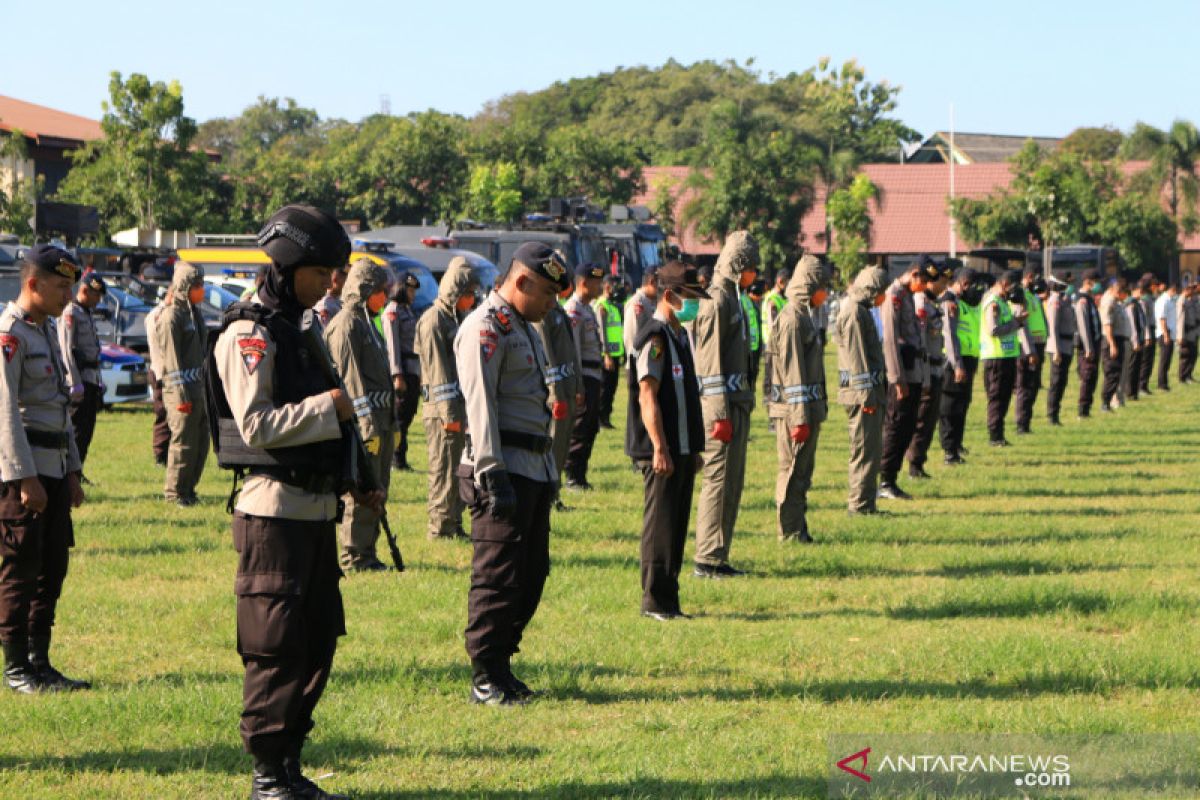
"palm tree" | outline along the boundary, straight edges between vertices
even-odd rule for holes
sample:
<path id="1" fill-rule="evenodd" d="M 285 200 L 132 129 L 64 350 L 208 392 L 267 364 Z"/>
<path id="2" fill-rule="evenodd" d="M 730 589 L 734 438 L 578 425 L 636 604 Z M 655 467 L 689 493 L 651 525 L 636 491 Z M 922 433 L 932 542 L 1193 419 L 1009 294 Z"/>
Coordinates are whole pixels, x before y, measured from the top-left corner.
<path id="1" fill-rule="evenodd" d="M 1197 164 L 1200 160 L 1200 130 L 1190 121 L 1176 119 L 1167 132 L 1139 122 L 1122 147 L 1122 155 L 1129 159 L 1149 159 L 1150 166 L 1137 182 L 1160 196 L 1165 195 L 1170 214 L 1181 233 L 1194 233 L 1200 226 L 1200 218 L 1197 214 L 1197 200 L 1200 195 L 1200 181 L 1196 174 Z M 1173 271 L 1177 275 L 1179 266 L 1177 253 Z"/>

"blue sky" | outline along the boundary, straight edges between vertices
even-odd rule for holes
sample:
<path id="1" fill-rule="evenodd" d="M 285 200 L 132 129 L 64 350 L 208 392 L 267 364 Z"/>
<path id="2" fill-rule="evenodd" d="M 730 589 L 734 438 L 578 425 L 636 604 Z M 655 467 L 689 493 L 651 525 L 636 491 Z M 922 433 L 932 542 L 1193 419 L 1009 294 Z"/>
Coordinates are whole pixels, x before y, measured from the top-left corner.
<path id="1" fill-rule="evenodd" d="M 111 69 L 182 81 L 188 113 L 196 119 L 235 115 L 259 95 L 290 97 L 326 116 L 357 119 L 379 110 L 385 94 L 394 114 L 432 108 L 469 115 L 502 95 L 625 66 L 708 59 L 754 59 L 757 69 L 780 74 L 809 68 L 822 56 L 860 61 L 871 79 L 902 85 L 898 117 L 923 133 L 946 128 L 951 102 L 959 131 L 1061 136 L 1079 125 L 1114 125 L 1125 130 L 1140 119 L 1162 127 L 1178 116 L 1200 122 L 1196 36 L 1200 28 L 1200 0 L 1142 0 L 1137 3 L 1011 0 L 1005 3 L 929 1 L 923 3 L 849 2 L 558 2 L 360 2 L 332 3 L 214 0 L 190 4 L 130 0 L 119 4 L 70 1 L 55 8 L 79 4 L 48 24 L 36 3 L 10 3 L 4 12 L 6 35 L 0 93 L 97 118 Z"/>

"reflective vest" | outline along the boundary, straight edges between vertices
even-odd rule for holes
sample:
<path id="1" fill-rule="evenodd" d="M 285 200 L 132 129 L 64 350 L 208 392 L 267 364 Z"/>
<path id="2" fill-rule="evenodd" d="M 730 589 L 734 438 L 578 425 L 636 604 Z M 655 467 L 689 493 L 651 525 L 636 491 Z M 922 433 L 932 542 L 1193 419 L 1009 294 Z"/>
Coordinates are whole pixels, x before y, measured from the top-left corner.
<path id="1" fill-rule="evenodd" d="M 957 333 L 961 356 L 979 358 L 980 350 L 981 308 L 977 305 L 971 305 L 962 300 L 957 299 L 958 317 Z"/>
<path id="2" fill-rule="evenodd" d="M 605 297 L 600 297 L 592 303 L 593 310 L 599 317 L 603 310 L 605 322 L 604 334 L 605 354 L 615 359 L 623 359 L 625 354 L 623 338 L 623 324 L 620 309 Z"/>
<path id="3" fill-rule="evenodd" d="M 1047 322 L 1040 297 L 1027 289 L 1023 289 L 1028 313 L 1026 324 L 1033 339 L 1038 342 L 1045 342 L 1048 334 Z"/>
<path id="4" fill-rule="evenodd" d="M 1019 354 L 1019 347 L 1016 331 L 1002 336 L 994 336 L 980 335 L 980 359 L 989 360 L 1016 358 Z M 1001 326 L 1013 320 L 1012 312 L 1007 302 L 997 294 L 990 294 L 984 301 L 981 307 L 981 321 L 988 305 L 993 304 L 997 306 L 997 325 Z"/>
<path id="5" fill-rule="evenodd" d="M 754 303 L 748 293 L 740 292 L 739 295 L 743 314 L 746 319 L 751 352 L 758 352 L 761 346 L 760 325 L 758 316 L 755 310 Z"/>
<path id="6" fill-rule="evenodd" d="M 764 327 L 764 341 L 770 344 L 773 334 L 773 326 L 779 315 L 785 307 L 787 300 L 783 293 L 776 288 L 772 288 L 764 297 L 763 302 L 763 307 L 762 318 L 765 322 Z M 775 307 L 775 312 L 774 316 L 767 313 L 767 304 L 769 303 Z"/>

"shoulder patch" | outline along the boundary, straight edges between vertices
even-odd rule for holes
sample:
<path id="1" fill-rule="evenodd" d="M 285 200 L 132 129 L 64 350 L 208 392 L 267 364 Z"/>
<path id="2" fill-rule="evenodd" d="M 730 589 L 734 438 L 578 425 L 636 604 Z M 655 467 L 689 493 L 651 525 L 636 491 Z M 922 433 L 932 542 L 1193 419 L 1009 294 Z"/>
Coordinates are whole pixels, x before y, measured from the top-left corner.
<path id="1" fill-rule="evenodd" d="M 511 332 L 512 328 L 512 322 L 510 314 L 507 308 L 495 307 L 488 313 L 495 321 L 498 327 L 505 333 Z"/>
<path id="2" fill-rule="evenodd" d="M 267 343 L 264 339 L 252 336 L 238 336 L 237 343 L 244 366 L 248 374 L 253 375 L 265 354 Z"/>
<path id="3" fill-rule="evenodd" d="M 659 360 L 662 356 L 662 340 L 660 336 L 656 336 L 651 339 L 649 353 L 649 357 L 654 360 Z"/>
<path id="4" fill-rule="evenodd" d="M 6 363 L 11 362 L 20 344 L 20 340 L 15 335 L 9 334 L 2 334 L 0 337 L 0 349 L 3 353 Z"/>
<path id="5" fill-rule="evenodd" d="M 388 321 L 394 323 L 397 319 L 397 311 L 389 311 L 387 314 Z"/>
<path id="6" fill-rule="evenodd" d="M 68 313 L 63 315 L 66 327 L 73 327 L 74 321 L 74 313 Z"/>
<path id="7" fill-rule="evenodd" d="M 494 355 L 498 347 L 499 337 L 497 333 L 486 328 L 480 328 L 480 342 L 481 354 L 485 362 L 488 362 Z"/>

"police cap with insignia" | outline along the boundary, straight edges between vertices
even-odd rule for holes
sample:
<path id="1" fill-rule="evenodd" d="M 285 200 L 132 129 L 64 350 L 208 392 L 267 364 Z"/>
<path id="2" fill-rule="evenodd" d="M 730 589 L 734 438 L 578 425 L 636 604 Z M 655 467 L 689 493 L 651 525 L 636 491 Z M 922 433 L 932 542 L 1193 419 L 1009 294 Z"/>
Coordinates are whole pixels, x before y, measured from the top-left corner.
<path id="1" fill-rule="evenodd" d="M 574 272 L 575 278 L 590 279 L 601 279 L 605 276 L 605 271 L 603 267 L 591 262 L 583 263 L 577 266 Z"/>
<path id="2" fill-rule="evenodd" d="M 92 270 L 89 270 L 82 275 L 82 283 L 89 289 L 103 295 L 107 294 L 107 285 L 103 278 Z"/>
<path id="3" fill-rule="evenodd" d="M 922 280 L 930 282 L 936 281 L 941 275 L 941 268 L 933 258 L 925 254 L 921 254 L 914 263 L 914 267 L 919 270 L 919 274 Z"/>
<path id="4" fill-rule="evenodd" d="M 405 272 L 402 278 L 402 282 L 405 287 L 420 288 L 420 281 L 418 277 L 409 272 Z"/>
<path id="5" fill-rule="evenodd" d="M 50 244 L 37 244 L 24 254 L 24 261 L 41 272 L 68 278 L 73 281 L 78 278 L 80 269 L 74 258 L 66 249 Z"/>
<path id="6" fill-rule="evenodd" d="M 518 263 L 548 280 L 561 286 L 565 286 L 567 273 L 567 267 L 566 262 L 562 255 L 548 245 L 542 242 L 526 242 L 516 249 L 513 255 L 513 263 Z"/>
<path id="7" fill-rule="evenodd" d="M 315 207 L 304 205 L 288 205 L 276 212 L 257 235 L 258 246 L 281 268 L 287 269 L 305 266 L 316 266 L 332 268 L 342 268 L 346 265 L 351 249 L 350 241 L 340 223 L 331 215 Z"/>

